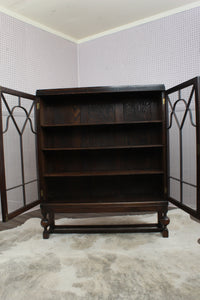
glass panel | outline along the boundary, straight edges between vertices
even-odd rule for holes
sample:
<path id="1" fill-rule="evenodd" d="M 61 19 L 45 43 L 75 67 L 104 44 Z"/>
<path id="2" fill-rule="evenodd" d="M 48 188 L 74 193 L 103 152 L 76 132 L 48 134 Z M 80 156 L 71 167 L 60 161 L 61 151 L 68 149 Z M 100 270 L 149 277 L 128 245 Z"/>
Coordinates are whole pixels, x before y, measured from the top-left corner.
<path id="1" fill-rule="evenodd" d="M 30 123 L 29 121 L 26 125 L 26 126 L 23 133 L 23 145 L 24 163 L 24 167 L 25 183 L 30 182 L 28 181 L 36 180 L 37 176 L 36 154 L 36 137 L 32 132 L 30 127 Z M 33 118 L 32 121 L 34 121 Z"/>
<path id="2" fill-rule="evenodd" d="M 189 112 L 188 111 L 182 131 L 183 151 L 183 181 L 185 181 L 194 185 L 196 185 L 196 174 L 197 170 L 196 168 L 197 164 L 196 157 L 196 127 L 193 126 L 191 122 L 191 117 L 192 115 L 192 120 L 194 120 L 196 124 L 195 116 L 195 112 L 194 105 L 193 107 L 190 112 L 191 112 L 191 116 Z M 194 98 L 193 101 L 191 102 L 194 102 Z"/>
<path id="3" fill-rule="evenodd" d="M 184 204 L 191 208 L 196 210 L 197 206 L 196 208 L 196 205 L 197 189 L 195 187 L 185 184 L 183 184 L 183 204 Z"/>
<path id="4" fill-rule="evenodd" d="M 7 197 L 8 209 L 8 213 L 14 212 L 16 210 L 22 207 L 23 207 L 23 191 L 22 187 L 18 187 L 20 188 L 17 188 L 7 191 Z"/>
<path id="5" fill-rule="evenodd" d="M 179 135 L 179 130 L 177 124 L 175 120 L 173 120 L 171 130 L 170 128 L 169 135 L 169 146 L 168 144 L 169 150 L 170 159 L 169 164 L 169 175 L 175 178 L 180 179 L 180 156 L 179 151 L 180 147 L 179 140 L 180 142 Z"/>
<path id="6" fill-rule="evenodd" d="M 9 128 L 7 132 L 3 134 L 4 150 L 5 168 L 6 184 L 6 188 L 9 188 L 22 184 L 21 162 L 20 147 L 20 138 L 16 128 L 12 120 L 10 120 L 9 123 Z M 7 116 L 3 116 L 3 122 L 5 125 L 7 117 Z"/>
<path id="7" fill-rule="evenodd" d="M 169 195 L 171 198 L 175 199 L 180 202 L 180 182 L 173 179 L 170 179 L 170 185 L 169 183 L 170 188 Z"/>
<path id="8" fill-rule="evenodd" d="M 38 186 L 36 181 L 25 185 L 26 197 L 26 203 L 29 204 L 38 200 Z"/>

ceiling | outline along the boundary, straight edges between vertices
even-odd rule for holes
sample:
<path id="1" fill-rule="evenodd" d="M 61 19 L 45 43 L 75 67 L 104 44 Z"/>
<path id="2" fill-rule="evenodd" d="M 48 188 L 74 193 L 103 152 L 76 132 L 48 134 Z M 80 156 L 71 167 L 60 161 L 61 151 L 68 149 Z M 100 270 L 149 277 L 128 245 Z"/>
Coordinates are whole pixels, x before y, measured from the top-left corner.
<path id="1" fill-rule="evenodd" d="M 114 32 L 153 20 L 172 14 L 195 7 L 200 6 L 200 1 L 184 0 L 0 0 L 0 11 L 13 16 L 23 21 L 34 25 L 48 31 L 52 32 L 69 40 L 79 43 L 105 35 Z"/>

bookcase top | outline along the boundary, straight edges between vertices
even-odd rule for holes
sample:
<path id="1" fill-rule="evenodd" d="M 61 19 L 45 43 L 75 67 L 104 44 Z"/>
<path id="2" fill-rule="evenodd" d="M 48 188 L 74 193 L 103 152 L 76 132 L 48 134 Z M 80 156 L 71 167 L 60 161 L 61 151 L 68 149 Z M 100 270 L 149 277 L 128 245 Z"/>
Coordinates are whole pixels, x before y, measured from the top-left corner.
<path id="1" fill-rule="evenodd" d="M 112 86 L 101 86 L 89 87 L 71 88 L 51 89 L 45 89 L 37 90 L 36 95 L 39 96 L 57 95 L 74 94 L 89 94 L 108 93 L 129 92 L 140 92 L 161 91 L 165 91 L 165 87 L 164 84 L 153 84 L 151 85 L 132 85 Z"/>

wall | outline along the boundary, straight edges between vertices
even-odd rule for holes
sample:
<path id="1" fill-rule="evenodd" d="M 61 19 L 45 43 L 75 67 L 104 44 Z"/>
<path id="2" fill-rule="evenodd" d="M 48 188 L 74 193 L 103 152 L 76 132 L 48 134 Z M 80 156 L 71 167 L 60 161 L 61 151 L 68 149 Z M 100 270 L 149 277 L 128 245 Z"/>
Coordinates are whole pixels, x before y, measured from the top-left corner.
<path id="1" fill-rule="evenodd" d="M 170 16 L 129 29 L 87 42 L 79 45 L 79 85 L 82 86 L 133 84 L 145 84 L 164 83 L 167 88 L 177 84 L 200 74 L 200 8 L 196 8 Z"/>
<path id="2" fill-rule="evenodd" d="M 35 94 L 36 89 L 50 88 L 71 87 L 77 86 L 77 45 L 73 43 L 6 15 L 0 12 L 0 86 L 4 86 L 10 88 L 30 93 Z M 21 185 L 22 181 L 20 145 L 19 135 L 12 121 L 10 119 L 8 132 L 4 134 L 4 146 L 6 174 L 6 187 L 11 190 L 7 191 L 8 207 L 8 211 L 11 212 L 19 208 L 23 205 L 23 191 Z M 37 175 L 35 149 L 35 135 L 31 133 L 29 121 L 23 135 L 24 174 L 26 183 L 25 190 L 27 204 L 32 202 L 38 199 L 36 179 Z M 21 131 L 26 118 L 24 111 L 18 108 L 14 110 L 14 117 Z M 10 108 L 17 104 L 18 98 L 5 95 Z M 5 105 L 3 105 L 3 120 L 4 130 L 6 127 L 6 122 L 8 115 Z M 22 102 L 29 112 L 31 101 Z M 32 113 L 31 118 L 34 124 L 34 116 Z M 11 188 L 18 186 L 15 190 Z"/>
<path id="3" fill-rule="evenodd" d="M 4 14 L 0 12 L 0 85 L 15 89 L 33 93 L 39 88 L 46 88 L 69 87 L 77 86 L 77 45 L 71 42 L 18 20 Z"/>

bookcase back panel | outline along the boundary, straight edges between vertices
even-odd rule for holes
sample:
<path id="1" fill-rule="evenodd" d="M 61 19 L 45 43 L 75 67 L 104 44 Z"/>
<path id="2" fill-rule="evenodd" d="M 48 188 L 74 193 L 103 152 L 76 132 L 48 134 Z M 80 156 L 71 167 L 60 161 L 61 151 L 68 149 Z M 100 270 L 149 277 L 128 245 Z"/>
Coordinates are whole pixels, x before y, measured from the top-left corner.
<path id="1" fill-rule="evenodd" d="M 135 176 L 117 176 L 111 177 L 107 176 L 97 177 L 84 177 L 64 178 L 54 179 L 50 178 L 46 179 L 46 187 L 48 192 L 48 196 L 47 201 L 54 202 L 64 202 L 68 203 L 73 202 L 113 202 L 118 201 L 122 202 L 137 201 L 147 201 L 154 200 L 154 201 L 163 199 L 163 175 L 154 175 L 153 177 L 149 175 L 139 175 Z"/>
<path id="2" fill-rule="evenodd" d="M 151 124 L 133 124 L 135 125 L 128 124 L 124 124 L 112 126 L 108 125 L 96 126 L 91 126 L 55 128 L 45 128 L 44 141 L 44 148 L 74 148 L 95 147 L 124 146 L 151 145 L 162 145 L 162 123 L 153 123 Z"/>
<path id="3" fill-rule="evenodd" d="M 68 95 L 56 97 L 48 96 L 43 102 L 43 109 L 45 113 L 42 118 L 42 122 L 44 125 L 53 124 L 77 124 L 81 123 L 85 124 L 90 123 L 113 122 L 124 122 L 158 120 L 162 119 L 162 107 L 160 99 L 160 92 L 150 92 L 144 93 L 118 93 L 104 94 L 103 96 L 98 94 L 84 95 Z"/>
<path id="4" fill-rule="evenodd" d="M 108 149 L 99 151 L 99 150 L 70 151 L 53 151 L 46 153 L 45 160 L 45 173 L 54 173 L 80 171 L 98 171 L 121 170 L 162 170 L 162 148 L 143 148 L 141 149 L 118 149 L 112 150 Z"/>

